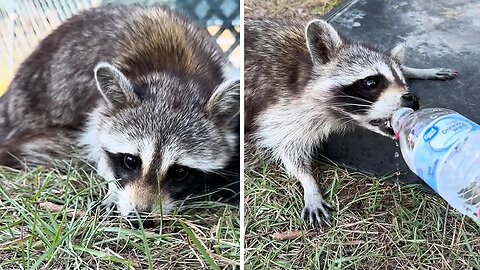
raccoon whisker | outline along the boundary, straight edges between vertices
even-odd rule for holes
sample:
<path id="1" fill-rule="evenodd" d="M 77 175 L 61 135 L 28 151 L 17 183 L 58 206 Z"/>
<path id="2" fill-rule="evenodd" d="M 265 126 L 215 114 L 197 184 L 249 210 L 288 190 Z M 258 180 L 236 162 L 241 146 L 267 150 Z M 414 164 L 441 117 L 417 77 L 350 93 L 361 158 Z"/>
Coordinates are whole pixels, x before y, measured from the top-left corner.
<path id="1" fill-rule="evenodd" d="M 344 95 L 334 95 L 334 97 L 338 97 L 343 98 L 343 97 L 348 98 L 350 98 L 358 100 L 369 104 L 373 104 L 374 102 L 358 97 L 353 96 L 349 95 L 348 95 L 345 93 L 341 91 L 340 92 Z"/>
<path id="2" fill-rule="evenodd" d="M 421 104 L 423 105 L 420 107 L 425 108 L 426 108 L 433 104 L 434 103 L 429 103 L 425 104 Z"/>
<path id="3" fill-rule="evenodd" d="M 371 108 L 373 106 L 371 105 L 360 104 L 348 103 L 332 103 L 328 105 L 340 107 L 355 106 Z"/>
<path id="4" fill-rule="evenodd" d="M 361 112 L 365 112 L 365 109 L 363 108 L 361 108 L 356 110 L 350 111 L 353 113 Z"/>
<path id="5" fill-rule="evenodd" d="M 347 95 L 335 95 L 334 98 L 349 98 L 357 100 L 363 102 L 367 104 L 373 105 L 375 103 L 358 97 Z"/>
<path id="6" fill-rule="evenodd" d="M 345 125 L 350 124 L 352 122 L 356 120 L 354 119 L 349 119 L 349 120 L 342 123 L 340 124 Z"/>
<path id="7" fill-rule="evenodd" d="M 223 177 L 234 176 L 238 176 L 241 174 L 229 171 L 217 171 L 214 173 Z"/>
<path id="8" fill-rule="evenodd" d="M 347 122 L 355 120 L 353 118 L 349 117 L 343 117 L 338 119 L 336 119 L 340 121 L 347 120 Z"/>
<path id="9" fill-rule="evenodd" d="M 340 125 L 346 125 L 350 123 L 351 122 L 355 121 L 356 120 L 350 117 L 342 117 L 337 119 L 340 123 Z M 344 123 L 343 120 L 346 120 Z"/>
<path id="10" fill-rule="evenodd" d="M 335 103 L 329 103 L 329 105 L 351 105 L 366 106 L 370 107 L 373 105 L 369 104 L 366 104 L 352 103 L 337 102 Z"/>

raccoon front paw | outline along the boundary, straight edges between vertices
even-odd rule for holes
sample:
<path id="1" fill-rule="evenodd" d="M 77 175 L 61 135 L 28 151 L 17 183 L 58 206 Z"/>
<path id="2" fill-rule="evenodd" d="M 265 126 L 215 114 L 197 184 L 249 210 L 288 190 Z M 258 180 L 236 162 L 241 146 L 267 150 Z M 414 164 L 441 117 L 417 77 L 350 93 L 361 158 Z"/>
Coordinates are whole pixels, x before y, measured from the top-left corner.
<path id="1" fill-rule="evenodd" d="M 439 68 L 434 71 L 436 71 L 434 76 L 436 77 L 434 79 L 446 81 L 445 80 L 453 79 L 458 76 L 458 71 L 457 71 L 450 69 L 443 68 Z"/>
<path id="2" fill-rule="evenodd" d="M 321 195 L 317 194 L 318 195 L 313 195 L 305 198 L 305 206 L 302 212 L 302 219 L 309 223 L 312 228 L 316 228 L 320 227 L 324 224 L 331 226 L 331 222 L 330 221 L 331 217 L 329 212 L 334 210 L 333 207 L 324 200 Z"/>

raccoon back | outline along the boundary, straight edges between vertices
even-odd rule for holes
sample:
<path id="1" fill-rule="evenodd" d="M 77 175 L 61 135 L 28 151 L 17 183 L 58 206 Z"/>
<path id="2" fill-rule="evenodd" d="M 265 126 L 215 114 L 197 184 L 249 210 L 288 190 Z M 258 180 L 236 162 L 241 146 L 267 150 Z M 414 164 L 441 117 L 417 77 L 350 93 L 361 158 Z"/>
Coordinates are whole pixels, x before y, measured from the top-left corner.
<path id="1" fill-rule="evenodd" d="M 299 19 L 284 19 L 277 18 L 273 19 L 246 19 L 245 24 L 245 112 L 245 130 L 248 134 L 253 128 L 253 120 L 259 113 L 270 105 L 276 103 L 281 99 L 285 99 L 291 98 L 300 93 L 307 83 L 311 75 L 310 73 L 312 64 L 306 44 L 304 30 L 307 20 Z"/>
<path id="2" fill-rule="evenodd" d="M 91 111 L 100 97 L 95 85 L 93 71 L 96 64 L 101 61 L 113 63 L 133 82 L 140 80 L 143 75 L 153 72 L 162 72 L 209 82 L 218 85 L 224 78 L 223 68 L 227 65 L 220 48 L 216 47 L 206 30 L 195 26 L 183 16 L 163 6 L 156 5 L 147 7 L 137 6 L 106 6 L 85 11 L 69 19 L 43 40 L 29 57 L 21 65 L 7 92 L 0 100 L 0 136 L 30 130 L 55 126 L 78 128 L 83 125 L 87 113 Z"/>

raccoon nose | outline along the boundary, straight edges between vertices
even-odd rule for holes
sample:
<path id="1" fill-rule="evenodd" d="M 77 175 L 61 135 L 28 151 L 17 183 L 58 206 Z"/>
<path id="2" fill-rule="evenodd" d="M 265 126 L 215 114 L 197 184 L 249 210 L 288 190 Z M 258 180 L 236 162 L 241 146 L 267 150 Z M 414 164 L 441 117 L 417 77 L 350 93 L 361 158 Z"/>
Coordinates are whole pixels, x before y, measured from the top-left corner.
<path id="1" fill-rule="evenodd" d="M 401 106 L 410 108 L 414 110 L 418 110 L 419 108 L 419 99 L 415 96 L 409 93 L 408 93 L 401 96 Z"/>

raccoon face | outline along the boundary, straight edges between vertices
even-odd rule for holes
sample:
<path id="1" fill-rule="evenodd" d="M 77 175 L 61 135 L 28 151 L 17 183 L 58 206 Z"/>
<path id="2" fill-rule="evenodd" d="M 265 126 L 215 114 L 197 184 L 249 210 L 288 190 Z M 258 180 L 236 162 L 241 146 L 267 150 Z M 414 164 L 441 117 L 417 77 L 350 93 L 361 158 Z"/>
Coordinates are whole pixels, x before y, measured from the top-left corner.
<path id="1" fill-rule="evenodd" d="M 173 76 L 156 74 L 148 75 L 134 83 L 130 81 L 116 68 L 103 62 L 96 67 L 95 74 L 97 85 L 104 98 L 105 105 L 98 108 L 92 115 L 83 140 L 92 160 L 98 164 L 98 172 L 110 182 L 105 204 L 115 204 L 122 216 L 136 216 L 136 212 L 147 213 L 157 210 L 165 214 L 171 211 L 175 203 L 203 189 L 208 174 L 221 172 L 234 153 L 237 137 L 235 129 L 231 124 L 239 109 L 239 81 L 226 81 L 215 89 L 205 89 L 206 85 L 185 79 L 180 79 Z"/>
<path id="2" fill-rule="evenodd" d="M 357 43 L 347 43 L 343 41 L 333 27 L 324 21 L 317 20 L 309 23 L 306 28 L 306 34 L 307 44 L 313 64 L 313 80 L 311 86 L 312 91 L 328 91 L 328 93 L 318 93 L 327 109 L 332 119 L 347 125 L 355 124 L 385 136 L 393 137 L 394 133 L 390 125 L 390 119 L 394 111 L 401 107 L 409 107 L 416 110 L 419 106 L 418 99 L 409 93 L 399 62 L 395 57 L 399 52 L 396 47 L 391 56 Z"/>

